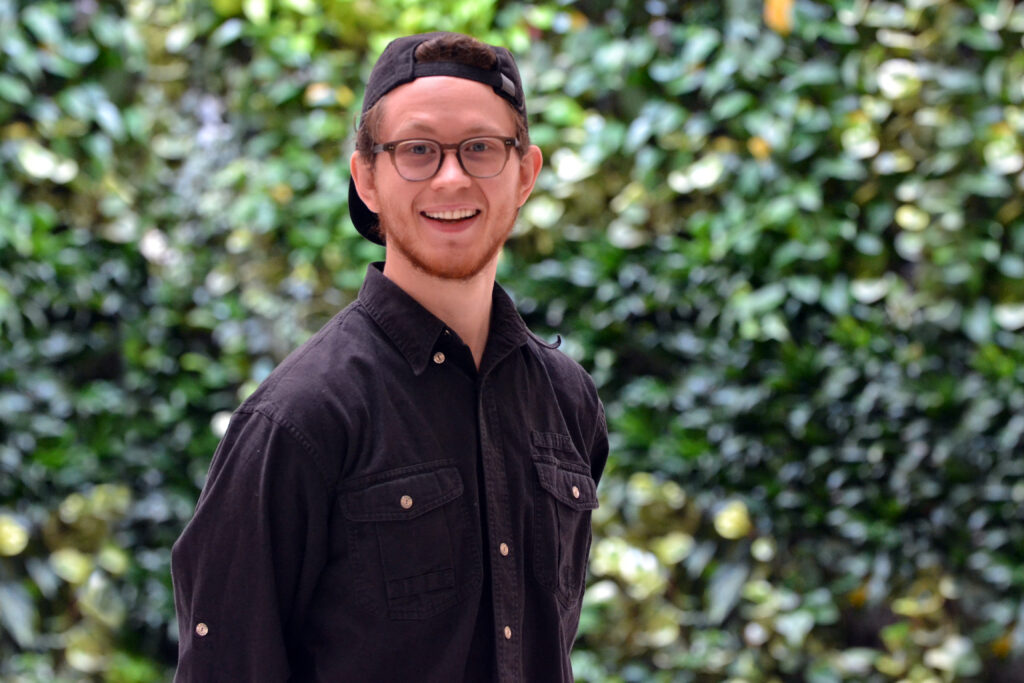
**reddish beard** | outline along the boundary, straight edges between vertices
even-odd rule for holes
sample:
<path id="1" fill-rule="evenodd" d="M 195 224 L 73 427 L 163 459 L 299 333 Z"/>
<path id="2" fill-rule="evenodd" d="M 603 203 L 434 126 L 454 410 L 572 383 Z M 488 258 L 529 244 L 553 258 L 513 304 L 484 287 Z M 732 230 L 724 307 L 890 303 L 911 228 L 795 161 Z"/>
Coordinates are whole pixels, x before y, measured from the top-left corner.
<path id="1" fill-rule="evenodd" d="M 426 274 L 439 279 L 467 281 L 471 279 L 481 272 L 494 258 L 502 248 L 513 229 L 518 212 L 518 208 L 502 234 L 497 234 L 479 255 L 470 254 L 463 258 L 447 260 L 432 259 L 417 247 L 414 240 L 405 240 L 401 233 L 390 230 L 383 216 L 379 216 L 379 228 L 389 250 L 393 249 L 399 252 L 418 270 Z"/>

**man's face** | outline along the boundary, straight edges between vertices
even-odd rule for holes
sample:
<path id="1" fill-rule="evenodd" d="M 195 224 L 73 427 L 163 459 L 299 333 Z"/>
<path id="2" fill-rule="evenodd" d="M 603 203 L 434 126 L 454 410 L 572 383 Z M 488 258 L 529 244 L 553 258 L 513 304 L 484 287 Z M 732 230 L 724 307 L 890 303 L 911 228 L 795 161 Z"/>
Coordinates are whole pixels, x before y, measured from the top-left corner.
<path id="1" fill-rule="evenodd" d="M 520 156 L 514 149 L 501 173 L 491 178 L 476 178 L 465 173 L 452 150 L 446 150 L 441 168 L 429 180 L 409 181 L 400 176 L 386 153 L 377 154 L 371 169 L 355 154 L 352 161 L 352 172 L 361 198 L 379 217 L 386 240 L 388 267 L 411 267 L 435 277 L 450 279 L 469 279 L 496 262 L 499 251 L 513 227 L 517 212 L 529 195 L 541 166 L 541 152 L 533 145 Z M 514 112 L 489 86 L 470 80 L 448 76 L 422 77 L 389 92 L 385 99 L 383 116 L 378 127 L 377 142 L 382 143 L 411 138 L 433 139 L 443 144 L 458 143 L 468 138 L 480 136 L 516 137 Z"/>

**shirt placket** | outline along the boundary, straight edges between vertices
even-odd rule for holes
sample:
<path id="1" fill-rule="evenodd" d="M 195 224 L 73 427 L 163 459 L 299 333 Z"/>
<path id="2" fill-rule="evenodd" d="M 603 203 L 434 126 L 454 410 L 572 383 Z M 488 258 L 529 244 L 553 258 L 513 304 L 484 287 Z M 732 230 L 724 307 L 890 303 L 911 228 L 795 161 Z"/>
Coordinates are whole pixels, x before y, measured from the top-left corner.
<path id="1" fill-rule="evenodd" d="M 479 384 L 479 423 L 487 515 L 490 563 L 492 570 L 492 591 L 498 681 L 520 681 L 522 677 L 522 621 L 517 588 L 518 582 L 514 553 L 519 551 L 514 542 L 511 525 L 511 511 L 508 479 L 503 456 L 497 405 L 488 377 L 481 377 Z"/>

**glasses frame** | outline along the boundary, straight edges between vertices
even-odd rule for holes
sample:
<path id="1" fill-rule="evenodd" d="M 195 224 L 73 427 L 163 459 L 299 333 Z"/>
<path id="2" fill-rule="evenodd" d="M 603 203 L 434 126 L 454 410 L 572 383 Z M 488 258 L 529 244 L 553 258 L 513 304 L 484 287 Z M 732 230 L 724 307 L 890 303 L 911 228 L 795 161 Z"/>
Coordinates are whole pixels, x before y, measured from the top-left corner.
<path id="1" fill-rule="evenodd" d="M 410 182 L 419 182 L 428 180 L 434 177 L 443 165 L 448 150 L 453 150 L 461 168 L 468 176 L 476 178 L 490 178 L 495 177 L 501 173 L 507 165 L 511 150 L 520 148 L 519 140 L 513 137 L 495 136 L 474 136 L 455 143 L 445 144 L 429 138 L 407 138 L 374 145 L 370 150 L 375 154 L 388 151 L 393 166 L 400 177 Z M 423 178 L 411 179 L 402 174 L 398 167 L 395 156 L 397 146 L 409 142 L 423 142 L 435 145 L 441 150 L 437 165 L 433 172 Z M 501 140 L 505 150 L 505 158 L 499 170 L 493 174 L 487 175 L 474 174 L 468 170 L 461 156 L 461 146 L 476 140 Z"/>

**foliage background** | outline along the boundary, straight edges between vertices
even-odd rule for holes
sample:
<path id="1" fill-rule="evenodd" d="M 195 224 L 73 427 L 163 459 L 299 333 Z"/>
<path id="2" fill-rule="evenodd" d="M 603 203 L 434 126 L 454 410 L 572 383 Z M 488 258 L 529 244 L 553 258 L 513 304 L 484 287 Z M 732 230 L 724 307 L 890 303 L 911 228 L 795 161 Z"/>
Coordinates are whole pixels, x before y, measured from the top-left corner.
<path id="1" fill-rule="evenodd" d="M 354 297 L 367 263 L 382 252 L 356 235 L 346 216 L 347 161 L 362 84 L 376 55 L 393 35 L 438 28 L 465 31 L 508 46 L 518 55 L 530 95 L 531 131 L 548 164 L 502 261 L 501 277 L 538 333 L 566 337 L 565 349 L 593 371 L 608 411 L 614 449 L 598 512 L 589 588 L 574 663 L 581 681 L 1011 681 L 1024 651 L 1024 460 L 1024 258 L 1024 8 L 1004 0 L 634 2 L 605 0 L 516 3 L 491 0 L 215 0 L 209 4 L 187 0 L 0 1 L 0 679 L 157 681 L 169 677 L 176 649 L 168 550 L 191 512 L 209 460 L 231 412 L 282 357 Z"/>

